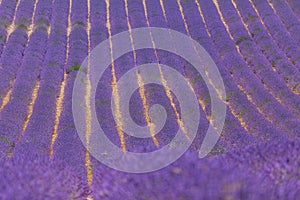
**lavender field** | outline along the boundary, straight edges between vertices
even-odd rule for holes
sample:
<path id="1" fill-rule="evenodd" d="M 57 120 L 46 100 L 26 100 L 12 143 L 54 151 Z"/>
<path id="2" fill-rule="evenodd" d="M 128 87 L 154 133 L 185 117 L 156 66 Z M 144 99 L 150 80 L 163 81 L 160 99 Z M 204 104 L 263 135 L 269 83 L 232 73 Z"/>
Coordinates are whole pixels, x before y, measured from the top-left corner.
<path id="1" fill-rule="evenodd" d="M 295 200 L 300 199 L 300 85 L 300 0 L 0 0 L 0 200 L 84 199 L 93 200 L 189 200 L 216 199 L 233 200 L 264 199 Z M 160 70 L 161 65 L 170 66 L 182 75 L 195 95 L 200 114 L 198 119 L 194 119 L 198 125 L 197 131 L 187 151 L 174 162 L 159 169 L 146 173 L 131 173 L 114 169 L 102 162 L 100 158 L 113 158 L 113 151 L 104 151 L 96 157 L 90 150 L 107 144 L 101 142 L 94 145 L 92 117 L 94 107 L 97 119 L 107 138 L 124 153 L 131 152 L 146 154 L 168 146 L 179 130 L 190 140 L 183 118 L 187 114 L 182 111 L 181 100 L 169 87 L 170 81 L 165 80 L 168 76 Z M 208 69 L 203 70 L 205 77 L 197 71 L 191 62 L 177 54 L 184 46 L 178 48 L 171 52 L 158 48 L 150 31 L 149 39 L 153 47 L 140 49 L 132 33 L 135 29 L 154 27 L 176 31 L 191 38 L 203 47 L 214 63 L 222 79 L 222 87 L 215 81 L 217 76 Z M 146 127 L 150 133 L 148 138 L 134 138 L 134 133 L 128 134 L 122 128 L 128 121 L 121 109 L 124 104 L 118 82 L 130 70 L 149 63 L 158 63 L 161 84 L 145 84 L 146 77 L 138 73 L 132 80 L 140 87 L 133 92 L 128 105 L 132 121 L 140 127 Z M 79 74 L 89 74 L 89 68 L 83 68 L 82 63 L 86 62 L 90 65 L 92 51 L 105 42 L 110 46 L 106 59 L 111 61 L 96 86 L 94 101 L 90 81 L 82 81 L 85 87 L 84 96 L 77 98 L 75 87 Z M 128 35 L 129 52 L 117 58 L 114 54 L 118 45 L 111 38 L 126 31 Z M 220 134 L 218 139 L 206 156 L 201 157 L 199 151 L 210 129 Z M 167 117 L 158 134 L 151 113 L 151 107 L 158 104 L 166 110 L 157 118 Z M 215 102 L 223 103 L 226 110 L 222 126 L 216 124 L 222 114 L 213 108 Z M 153 163 L 163 163 L 165 159 L 158 156 L 143 164 L 148 167 Z M 119 160 L 122 165 L 139 168 L 138 161 L 124 164 Z M 74 106 L 77 102 L 84 112 L 74 112 Z M 176 43 L 170 31 L 170 46 Z M 80 137 L 78 126 L 83 129 L 84 138 Z M 85 122 L 78 125 L 76 116 Z M 191 53 L 198 50 L 191 47 Z M 211 95 L 212 88 L 217 95 Z M 115 106 L 112 111 L 111 104 Z"/>

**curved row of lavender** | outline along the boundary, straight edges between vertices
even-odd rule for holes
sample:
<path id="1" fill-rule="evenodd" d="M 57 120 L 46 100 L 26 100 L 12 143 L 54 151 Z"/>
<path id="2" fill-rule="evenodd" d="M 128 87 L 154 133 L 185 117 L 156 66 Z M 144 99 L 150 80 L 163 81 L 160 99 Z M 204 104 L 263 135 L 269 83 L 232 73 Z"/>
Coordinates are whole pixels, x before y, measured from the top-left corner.
<path id="1" fill-rule="evenodd" d="M 298 157 L 300 150 L 300 143 L 298 138 L 300 134 L 300 3 L 296 0 L 272 0 L 268 1 L 252 0 L 234 0 L 230 1 L 218 0 L 119 0 L 100 1 L 96 0 L 2 0 L 0 7 L 0 180 L 0 199 L 300 199 L 300 161 Z M 191 37 L 204 47 L 216 64 L 223 79 L 226 91 L 226 118 L 221 137 L 211 153 L 203 159 L 199 159 L 198 152 L 212 117 L 210 97 L 206 84 L 190 63 L 179 56 L 162 50 L 146 49 L 133 51 L 114 61 L 115 73 L 109 67 L 101 78 L 96 93 L 96 109 L 98 119 L 107 136 L 115 145 L 122 146 L 110 107 L 113 76 L 118 79 L 132 68 L 147 63 L 159 63 L 171 66 L 187 78 L 199 99 L 200 117 L 197 135 L 189 150 L 178 160 L 166 168 L 148 174 L 129 174 L 110 169 L 88 154 L 77 133 L 72 114 L 72 95 L 75 78 L 81 64 L 91 50 L 111 35 L 137 28 L 149 26 L 173 29 Z M 148 123 L 144 115 L 144 98 L 148 105 L 161 104 L 167 111 L 168 116 L 165 126 L 156 136 L 161 147 L 167 145 L 179 128 L 177 114 L 164 87 L 154 84 L 145 85 L 144 96 L 137 90 L 133 95 L 130 102 L 130 113 L 137 124 L 144 126 Z M 158 149 L 150 137 L 146 139 L 135 138 L 125 134 L 124 140 L 128 152 L 149 152 Z M 175 105 L 179 108 L 179 103 L 173 93 Z M 209 80 L 213 80 L 213 74 L 207 74 Z M 215 87 L 213 81 L 208 83 Z"/>

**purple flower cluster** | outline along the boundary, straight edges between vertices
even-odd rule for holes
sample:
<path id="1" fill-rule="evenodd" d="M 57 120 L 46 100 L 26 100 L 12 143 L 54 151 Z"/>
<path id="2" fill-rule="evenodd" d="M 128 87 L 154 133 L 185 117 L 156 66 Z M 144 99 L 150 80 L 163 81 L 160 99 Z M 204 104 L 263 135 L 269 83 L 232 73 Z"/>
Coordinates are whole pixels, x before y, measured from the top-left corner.
<path id="1" fill-rule="evenodd" d="M 79 177 L 74 169 L 61 162 L 45 159 L 38 156 L 34 157 L 20 154 L 8 160 L 4 159 L 0 161 L 0 174 L 1 178 L 0 185 L 0 198 L 3 199 L 83 199 L 87 197 L 90 192 L 87 186 Z"/>
<path id="2" fill-rule="evenodd" d="M 185 153 L 179 160 L 167 168 L 161 170 L 150 174 L 125 175 L 120 181 L 124 184 L 125 191 L 131 191 L 131 193 L 124 192 L 123 195 L 127 198 L 145 198 L 168 199 L 178 199 L 182 198 L 191 199 L 221 199 L 225 198 L 240 199 L 298 199 L 300 194 L 299 185 L 299 163 L 296 158 L 299 151 L 299 143 L 286 140 L 275 140 L 270 142 L 251 145 L 243 149 L 236 151 L 229 151 L 226 155 L 215 157 L 206 158 L 200 161 L 195 158 L 195 152 L 190 151 Z"/>

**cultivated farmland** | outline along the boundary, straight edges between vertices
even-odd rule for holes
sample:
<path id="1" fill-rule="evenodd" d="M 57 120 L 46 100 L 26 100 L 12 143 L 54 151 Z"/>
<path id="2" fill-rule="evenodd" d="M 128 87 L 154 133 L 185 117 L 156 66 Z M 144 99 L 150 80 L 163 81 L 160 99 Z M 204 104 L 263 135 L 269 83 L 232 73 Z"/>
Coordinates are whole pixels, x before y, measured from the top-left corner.
<path id="1" fill-rule="evenodd" d="M 0 199 L 110 199 L 114 200 L 123 199 L 155 200 L 170 199 L 188 200 L 193 199 L 300 199 L 300 79 L 300 1 L 296 0 L 0 0 Z M 185 144 L 181 139 L 172 143 L 178 130 L 191 145 L 175 161 L 148 173 L 128 173 L 111 168 L 111 163 L 140 172 L 139 160 L 126 156 L 116 159 L 114 151 L 104 151 L 96 155 L 93 150 L 108 144 L 103 141 L 95 142 L 93 117 L 97 119 L 105 135 L 124 155 L 149 154 L 165 147 L 172 149 Z M 177 71 L 194 94 L 200 116 L 195 121 L 197 125 L 195 136 L 191 138 L 189 126 L 184 117 L 196 110 L 183 110 L 182 99 L 175 93 L 181 89 L 179 80 L 171 80 L 163 69 L 166 65 Z M 222 80 L 222 84 L 215 80 L 218 75 L 211 70 L 212 63 L 203 63 L 203 74 L 188 60 L 180 56 L 186 46 L 175 39 L 178 32 L 195 41 L 187 53 L 199 55 L 199 44 L 208 54 Z M 129 92 L 131 84 L 122 89 L 118 83 L 127 73 L 144 65 L 156 63 L 158 80 L 162 84 L 152 83 L 146 84 L 148 79 L 139 69 L 131 79 L 138 87 L 133 93 Z M 218 133 L 216 141 L 211 150 L 202 159 L 200 150 L 205 142 L 207 133 Z M 99 56 L 110 63 L 96 84 L 93 72 L 104 67 L 104 62 L 98 62 L 95 70 L 92 66 Z M 154 27 L 170 31 L 165 44 L 158 44 Z M 150 161 L 143 163 L 146 167 L 165 162 L 169 157 L 153 156 Z M 140 39 L 133 34 L 137 28 L 147 28 L 149 37 Z M 123 92 L 131 95 L 128 105 L 128 116 L 124 111 Z M 125 32 L 127 37 L 120 45 L 114 37 Z M 150 133 L 147 138 L 134 137 L 145 129 Z M 126 46 L 129 51 L 118 57 L 119 47 Z M 107 44 L 107 51 L 92 53 L 103 44 Z M 221 109 L 216 104 L 224 105 L 224 124 L 218 124 L 222 119 Z M 122 129 L 131 123 L 137 124 L 128 133 Z M 164 108 L 164 112 L 154 112 L 154 107 L 158 104 Z M 161 45 L 172 46 L 172 52 L 157 47 Z M 147 41 L 152 45 L 146 48 L 140 48 L 141 44 Z M 85 87 L 76 91 L 76 83 Z M 102 158 L 109 160 L 109 164 L 102 162 Z M 172 84 L 178 89 L 173 91 Z"/>

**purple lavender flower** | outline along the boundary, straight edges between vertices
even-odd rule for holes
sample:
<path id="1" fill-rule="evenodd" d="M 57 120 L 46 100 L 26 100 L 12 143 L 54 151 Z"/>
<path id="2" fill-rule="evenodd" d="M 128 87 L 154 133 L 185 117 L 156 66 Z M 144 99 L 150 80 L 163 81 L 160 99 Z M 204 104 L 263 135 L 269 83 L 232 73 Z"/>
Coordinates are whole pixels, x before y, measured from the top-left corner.
<path id="1" fill-rule="evenodd" d="M 1 160 L 0 165 L 0 174 L 1 178 L 0 185 L 0 199 L 82 199 L 86 198 L 89 193 L 89 190 L 84 182 L 81 181 L 77 174 L 73 169 L 61 162 L 48 160 L 43 158 L 19 154 L 8 160 L 8 159 Z"/>

